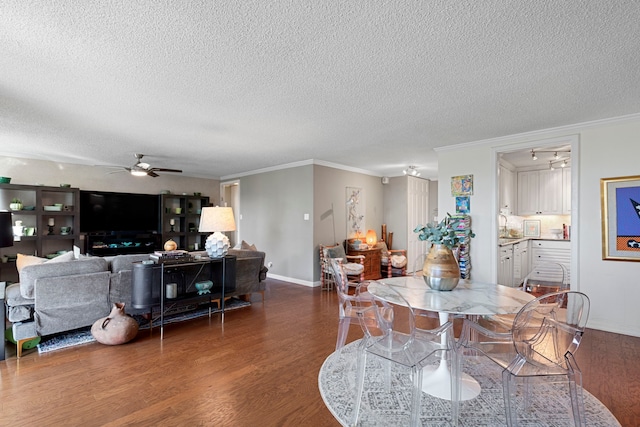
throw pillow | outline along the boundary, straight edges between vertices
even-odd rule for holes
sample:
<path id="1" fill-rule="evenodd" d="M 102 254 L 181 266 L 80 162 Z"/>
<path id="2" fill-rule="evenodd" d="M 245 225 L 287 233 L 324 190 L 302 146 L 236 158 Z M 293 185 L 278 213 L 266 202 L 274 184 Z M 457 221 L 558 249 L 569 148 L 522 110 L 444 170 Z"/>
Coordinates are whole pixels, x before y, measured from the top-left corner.
<path id="1" fill-rule="evenodd" d="M 327 252 L 327 256 L 330 258 L 341 258 L 346 259 L 346 256 L 345 251 L 342 245 L 337 245 L 332 247 L 326 248 Z"/>
<path id="2" fill-rule="evenodd" d="M 42 264 L 48 260 L 46 258 L 42 258 L 30 255 L 26 255 L 18 253 L 16 261 L 16 266 L 18 273 L 27 265 Z"/>
<path id="3" fill-rule="evenodd" d="M 57 256 L 51 259 L 46 261 L 48 263 L 54 263 L 63 262 L 74 261 L 75 257 L 74 252 L 70 251 L 63 254 Z"/>
<path id="4" fill-rule="evenodd" d="M 70 251 L 63 254 L 55 257 L 51 259 L 43 258 L 38 257 L 30 255 L 17 254 L 16 267 L 18 274 L 25 267 L 29 265 L 48 263 L 66 262 L 75 260 L 74 252 Z"/>
<path id="5" fill-rule="evenodd" d="M 254 244 L 249 245 L 246 241 L 243 240 L 241 244 L 241 249 L 256 251 L 258 250 Z"/>

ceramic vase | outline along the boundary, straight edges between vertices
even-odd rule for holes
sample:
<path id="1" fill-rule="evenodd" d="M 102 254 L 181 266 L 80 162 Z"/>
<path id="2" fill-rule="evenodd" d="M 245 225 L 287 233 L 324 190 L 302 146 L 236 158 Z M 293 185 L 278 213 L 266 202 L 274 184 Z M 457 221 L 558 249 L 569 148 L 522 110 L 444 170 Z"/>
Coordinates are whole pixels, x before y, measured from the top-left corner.
<path id="1" fill-rule="evenodd" d="M 137 321 L 124 312 L 125 303 L 115 303 L 108 317 L 99 319 L 92 325 L 91 332 L 96 341 L 106 345 L 117 345 L 126 343 L 136 337 L 139 327 Z"/>
<path id="2" fill-rule="evenodd" d="M 460 279 L 460 271 L 458 263 L 453 253 L 453 251 L 444 245 L 438 244 L 433 244 L 425 260 L 423 267 L 423 277 L 426 284 L 432 289 L 442 291 L 450 291 L 456 287 Z"/>

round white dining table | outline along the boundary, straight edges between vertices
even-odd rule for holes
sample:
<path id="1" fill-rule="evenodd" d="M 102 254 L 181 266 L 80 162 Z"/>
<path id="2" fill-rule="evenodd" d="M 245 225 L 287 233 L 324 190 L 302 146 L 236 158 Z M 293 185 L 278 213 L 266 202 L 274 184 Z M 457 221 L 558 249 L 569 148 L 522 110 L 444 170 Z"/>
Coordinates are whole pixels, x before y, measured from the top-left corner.
<path id="1" fill-rule="evenodd" d="M 392 304 L 404 305 L 409 304 L 412 308 L 438 312 L 441 325 L 446 323 L 451 315 L 458 316 L 489 316 L 501 314 L 515 314 L 528 302 L 534 299 L 533 295 L 518 289 L 495 284 L 461 280 L 457 287 L 450 291 L 437 291 L 428 287 L 422 277 L 403 276 L 383 279 L 369 283 L 368 288 L 369 293 Z M 423 372 L 423 391 L 431 395 L 444 399 L 451 399 L 451 373 L 444 358 L 437 368 L 426 366 Z M 480 392 L 480 387 L 477 381 L 467 374 L 460 375 L 461 400 L 468 400 L 477 396 Z M 406 302 L 399 298 L 398 294 L 402 296 Z M 390 291 L 388 287 L 392 287 L 394 291 Z"/>

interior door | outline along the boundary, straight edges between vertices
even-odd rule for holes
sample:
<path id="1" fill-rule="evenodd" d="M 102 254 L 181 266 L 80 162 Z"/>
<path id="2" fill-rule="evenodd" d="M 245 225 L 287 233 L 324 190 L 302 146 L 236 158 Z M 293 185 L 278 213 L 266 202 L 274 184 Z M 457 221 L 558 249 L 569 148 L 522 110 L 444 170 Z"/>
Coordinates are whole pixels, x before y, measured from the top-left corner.
<path id="1" fill-rule="evenodd" d="M 231 207 L 233 211 L 236 225 L 236 231 L 223 233 L 230 239 L 230 247 L 234 247 L 241 241 L 240 232 L 240 221 L 241 217 L 240 204 L 240 183 L 239 179 L 234 181 L 225 182 L 220 184 L 220 206 L 225 207 Z"/>
<path id="2" fill-rule="evenodd" d="M 415 265 L 417 258 L 421 255 L 426 253 L 430 246 L 428 242 L 422 241 L 418 239 L 418 234 L 413 232 L 414 228 L 418 225 L 422 225 L 430 222 L 429 213 L 429 180 L 413 177 L 407 177 L 408 181 L 407 189 L 408 193 L 407 195 L 408 205 L 407 256 L 408 260 L 407 269 L 408 273 L 422 269 L 422 265 Z"/>

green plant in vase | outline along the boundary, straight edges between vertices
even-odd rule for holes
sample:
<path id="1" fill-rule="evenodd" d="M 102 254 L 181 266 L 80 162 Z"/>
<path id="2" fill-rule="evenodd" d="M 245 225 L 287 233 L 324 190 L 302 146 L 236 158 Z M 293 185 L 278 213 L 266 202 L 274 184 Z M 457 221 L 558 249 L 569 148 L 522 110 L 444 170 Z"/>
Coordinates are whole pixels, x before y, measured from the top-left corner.
<path id="1" fill-rule="evenodd" d="M 414 230 L 415 233 L 419 233 L 418 238 L 423 241 L 429 241 L 433 243 L 425 261 L 423 268 L 423 277 L 428 286 L 435 290 L 453 290 L 457 285 L 460 278 L 460 269 L 456 258 L 453 253 L 453 249 L 457 248 L 463 242 L 476 236 L 471 229 L 460 228 L 462 218 L 454 218 L 448 212 L 446 217 L 438 223 L 429 223 L 425 225 L 419 225 Z"/>

